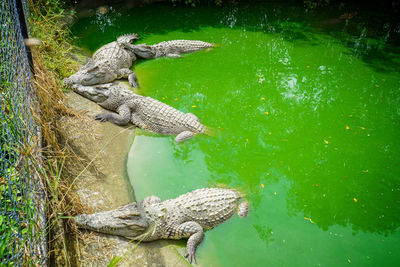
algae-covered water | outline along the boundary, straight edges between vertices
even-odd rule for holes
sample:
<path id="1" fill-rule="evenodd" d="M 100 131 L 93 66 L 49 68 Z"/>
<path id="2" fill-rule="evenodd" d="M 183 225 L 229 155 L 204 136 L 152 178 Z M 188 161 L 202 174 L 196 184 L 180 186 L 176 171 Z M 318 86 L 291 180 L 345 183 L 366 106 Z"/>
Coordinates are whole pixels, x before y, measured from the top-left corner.
<path id="1" fill-rule="evenodd" d="M 197 188 L 223 185 L 241 190 L 247 194 L 251 208 L 249 217 L 243 219 L 237 217 L 207 232 L 197 254 L 198 263 L 203 266 L 396 266 L 400 260 L 400 156 L 400 71 L 399 25 L 390 14 L 366 7 L 337 6 L 307 13 L 301 5 L 275 3 L 253 4 L 247 5 L 191 8 L 154 5 L 126 10 L 113 8 L 105 15 L 99 14 L 79 20 L 72 29 L 78 44 L 91 52 L 123 33 L 138 32 L 142 42 L 149 44 L 176 39 L 194 39 L 216 43 L 216 48 L 186 55 L 181 58 L 164 58 L 137 62 L 134 67 L 140 86 L 139 93 L 158 99 L 182 111 L 195 113 L 212 131 L 212 136 L 197 136 L 192 140 L 176 145 L 171 137 L 151 135 L 139 129 L 128 157 L 127 169 L 138 201 L 149 195 L 156 195 L 164 199 L 172 198 Z M 352 14 L 356 15 L 347 20 L 339 17 L 345 13 Z"/>

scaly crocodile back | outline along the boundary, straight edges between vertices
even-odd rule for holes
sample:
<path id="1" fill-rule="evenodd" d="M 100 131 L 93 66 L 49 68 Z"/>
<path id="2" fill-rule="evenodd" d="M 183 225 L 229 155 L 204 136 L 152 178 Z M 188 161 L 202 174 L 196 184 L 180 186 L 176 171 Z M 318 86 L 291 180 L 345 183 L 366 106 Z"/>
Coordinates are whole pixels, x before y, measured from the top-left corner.
<path id="1" fill-rule="evenodd" d="M 127 50 L 123 49 L 117 42 L 118 41 L 114 41 L 101 47 L 94 53 L 92 57 L 94 61 L 108 60 L 113 69 L 117 70 L 123 68 L 130 68 L 132 64 L 132 62 L 136 60 L 136 56 L 132 53 L 131 53 Z"/>
<path id="2" fill-rule="evenodd" d="M 242 195 L 237 191 L 229 189 L 217 188 L 206 188 L 193 191 L 180 196 L 174 199 L 164 201 L 163 203 L 167 209 L 167 217 L 165 221 L 169 224 L 169 220 L 176 225 L 187 221 L 193 221 L 198 223 L 205 229 L 210 229 L 227 220 L 233 216 L 238 209 Z"/>
<path id="3" fill-rule="evenodd" d="M 166 134 L 178 134 L 184 131 L 191 131 L 197 133 L 204 133 L 206 128 L 197 119 L 174 108 L 150 97 L 142 97 L 135 100 L 135 108 L 132 114 L 132 122 L 138 126 L 157 133 Z"/>

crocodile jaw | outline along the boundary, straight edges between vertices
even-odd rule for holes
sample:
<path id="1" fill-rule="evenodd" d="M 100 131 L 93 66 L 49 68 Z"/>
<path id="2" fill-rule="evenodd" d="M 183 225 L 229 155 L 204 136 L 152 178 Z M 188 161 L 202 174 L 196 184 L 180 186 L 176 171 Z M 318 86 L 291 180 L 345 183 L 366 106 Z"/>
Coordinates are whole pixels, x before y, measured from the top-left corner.
<path id="1" fill-rule="evenodd" d="M 97 103 L 101 103 L 108 99 L 110 94 L 111 89 L 110 91 L 111 84 L 107 84 L 95 86 L 85 86 L 78 84 L 73 84 L 72 86 L 72 90 L 86 98 L 87 98 Z"/>
<path id="2" fill-rule="evenodd" d="M 63 80 L 64 83 L 71 86 L 74 84 L 79 84 L 88 86 L 89 85 L 102 84 L 110 82 L 118 78 L 116 73 L 108 67 L 105 61 L 99 61 L 95 65 L 91 62 L 80 69 L 78 72 Z"/>
<path id="3" fill-rule="evenodd" d="M 86 215 L 86 214 L 79 215 L 75 217 L 75 221 L 77 225 L 81 228 L 95 231 L 107 234 L 117 235 L 125 237 L 129 239 L 134 239 L 145 232 L 148 228 L 148 223 L 139 211 L 138 211 L 136 203 L 131 203 L 115 210 L 114 210 Z"/>

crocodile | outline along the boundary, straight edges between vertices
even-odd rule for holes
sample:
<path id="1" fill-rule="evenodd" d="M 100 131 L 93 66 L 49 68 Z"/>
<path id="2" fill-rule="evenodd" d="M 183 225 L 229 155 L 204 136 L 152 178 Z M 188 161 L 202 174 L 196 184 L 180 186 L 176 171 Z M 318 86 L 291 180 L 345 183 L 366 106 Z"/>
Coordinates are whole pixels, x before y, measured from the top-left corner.
<path id="1" fill-rule="evenodd" d="M 178 143 L 191 138 L 196 134 L 202 133 L 206 133 L 206 128 L 193 113 L 184 113 L 166 104 L 152 98 L 139 95 L 128 89 L 109 83 L 95 86 L 85 86 L 77 84 L 71 86 L 73 90 L 83 96 L 97 103 L 104 108 L 119 113 L 102 113 L 95 116 L 95 120 L 100 120 L 101 122 L 108 121 L 121 126 L 126 125 L 130 122 L 138 127 L 149 130 L 156 133 L 168 135 L 178 134 L 174 140 Z"/>
<path id="2" fill-rule="evenodd" d="M 179 239 L 188 238 L 185 256 L 190 263 L 196 263 L 196 249 L 203 239 L 204 231 L 213 228 L 229 219 L 237 212 L 240 217 L 247 217 L 249 210 L 249 205 L 241 193 L 233 189 L 215 188 L 203 188 L 187 193 L 176 198 L 163 201 L 159 198 L 155 196 L 146 197 L 142 202 L 137 203 L 135 202 L 125 205 L 113 210 L 91 214 L 83 214 L 75 217 L 76 224 L 81 228 L 108 234 L 121 236 L 131 240 L 148 241 L 152 241 L 162 239 Z"/>
<path id="3" fill-rule="evenodd" d="M 136 34 L 126 34 L 117 38 L 117 40 L 100 47 L 79 71 L 69 77 L 64 79 L 64 83 L 68 85 L 78 84 L 85 85 L 91 85 L 108 83 L 121 78 L 128 78 L 130 84 L 134 87 L 138 87 L 136 75 L 130 68 L 135 60 L 137 59 L 136 55 L 131 51 L 124 48 L 121 44 L 130 44 L 140 37 Z"/>
<path id="4" fill-rule="evenodd" d="M 156 58 L 165 56 L 170 57 L 181 57 L 180 54 L 202 50 L 202 49 L 214 47 L 214 44 L 206 42 L 195 40 L 173 40 L 169 41 L 166 41 L 153 45 L 142 44 L 134 45 L 126 42 L 120 45 L 124 46 L 128 50 L 132 52 L 136 55 L 140 57 L 145 59 Z"/>
<path id="5" fill-rule="evenodd" d="M 176 40 L 164 42 L 150 46 L 145 44 L 135 45 L 132 43 L 139 38 L 137 34 L 127 34 L 122 36 L 118 37 L 116 41 L 109 43 L 99 48 L 82 68 L 76 73 L 64 79 L 64 83 L 68 85 L 78 84 L 85 85 L 105 84 L 121 78 L 128 78 L 130 85 L 136 88 L 138 87 L 137 79 L 135 73 L 130 69 L 137 56 L 148 59 L 162 56 L 179 57 L 181 53 L 192 52 L 213 46 L 213 44 L 200 41 L 184 40 Z"/>

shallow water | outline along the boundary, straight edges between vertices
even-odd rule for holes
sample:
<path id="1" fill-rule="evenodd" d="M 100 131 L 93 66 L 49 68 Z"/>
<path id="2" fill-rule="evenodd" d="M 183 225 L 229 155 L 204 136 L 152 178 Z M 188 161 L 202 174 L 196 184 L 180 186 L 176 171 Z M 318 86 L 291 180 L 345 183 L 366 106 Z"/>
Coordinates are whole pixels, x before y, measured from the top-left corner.
<path id="1" fill-rule="evenodd" d="M 391 22 L 390 13 L 385 18 L 372 10 L 359 10 L 355 17 L 347 21 L 338 19 L 341 14 L 355 11 L 352 7 L 331 8 L 317 13 L 305 13 L 303 7 L 283 4 L 253 4 L 220 8 L 207 7 L 195 8 L 155 5 L 129 10 L 113 9 L 108 13 L 79 20 L 73 27 L 79 45 L 91 52 L 119 35 L 137 31 L 143 38 L 139 41 L 151 44 L 172 39 L 197 39 L 217 44 L 216 48 L 186 55 L 182 58 L 164 58 L 137 62 L 134 67 L 141 87 L 139 93 L 153 97 L 185 112 L 191 112 L 212 129 L 212 136 L 197 136 L 192 140 L 179 145 L 174 144 L 173 137 L 163 137 L 138 131 L 128 157 L 128 172 L 138 201 L 149 195 L 157 195 L 163 199 L 172 198 L 196 188 L 224 185 L 240 189 L 247 194 L 251 207 L 249 218 L 241 219 L 236 216 L 228 222 L 208 232 L 196 255 L 201 266 L 332 266 L 348 264 L 359 266 L 394 266 L 400 259 L 400 234 L 398 229 L 400 221 L 400 157 L 400 76 L 399 25 Z"/>

